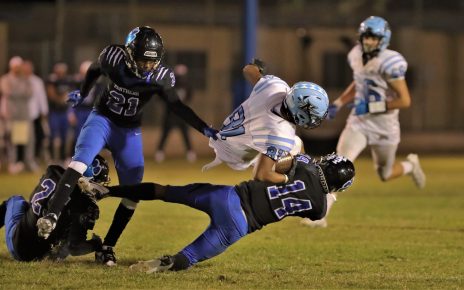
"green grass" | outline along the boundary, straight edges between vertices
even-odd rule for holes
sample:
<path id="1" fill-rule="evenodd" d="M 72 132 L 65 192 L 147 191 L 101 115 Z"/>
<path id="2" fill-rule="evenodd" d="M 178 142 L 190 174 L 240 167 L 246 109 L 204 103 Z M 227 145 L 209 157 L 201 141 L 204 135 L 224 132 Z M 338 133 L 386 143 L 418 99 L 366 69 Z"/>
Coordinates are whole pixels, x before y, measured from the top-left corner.
<path id="1" fill-rule="evenodd" d="M 370 159 L 359 159 L 356 163 L 357 173 L 355 184 L 345 193 L 340 194 L 329 219 L 329 227 L 325 229 L 312 229 L 300 226 L 298 218 L 288 218 L 242 239 L 220 256 L 204 262 L 185 272 L 147 275 L 130 271 L 127 267 L 138 260 L 154 258 L 168 253 L 175 253 L 199 235 L 208 224 L 208 218 L 205 214 L 183 206 L 154 201 L 142 203 L 117 245 L 118 267 L 107 268 L 94 264 L 92 255 L 69 259 L 60 263 L 46 262 L 18 263 L 10 258 L 4 242 L 4 229 L 0 230 L 0 289 L 13 289 L 40 288 L 44 289 L 111 288 L 140 289 L 152 288 L 159 289 L 294 289 L 335 288 L 376 289 L 380 288 L 407 289 L 464 289 L 464 156 L 421 157 L 428 178 L 426 190 L 418 191 L 409 177 L 382 184 L 376 176 Z M 179 159 L 158 165 L 148 161 L 144 180 L 178 185 L 193 182 L 209 182 L 221 184 L 232 184 L 251 177 L 251 171 L 235 172 L 225 167 L 220 167 L 205 173 L 200 173 L 201 165 L 208 160 L 202 160 L 192 165 Z M 11 177 L 1 174 L 0 201 L 15 193 L 27 195 L 34 187 L 40 175 L 26 174 Z M 104 236 L 119 200 L 106 199 L 100 203 L 102 214 L 94 232 Z"/>

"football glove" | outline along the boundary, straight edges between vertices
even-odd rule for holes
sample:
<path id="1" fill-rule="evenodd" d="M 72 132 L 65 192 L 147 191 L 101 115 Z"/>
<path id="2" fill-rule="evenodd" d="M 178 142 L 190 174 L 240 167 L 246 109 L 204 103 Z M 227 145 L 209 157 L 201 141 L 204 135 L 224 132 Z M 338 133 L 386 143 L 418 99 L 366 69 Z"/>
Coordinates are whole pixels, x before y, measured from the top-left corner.
<path id="1" fill-rule="evenodd" d="M 77 107 L 79 105 L 83 102 L 83 99 L 80 93 L 80 90 L 74 90 L 68 94 L 68 98 L 67 102 L 71 104 L 73 108 Z"/>
<path id="2" fill-rule="evenodd" d="M 266 65 L 262 60 L 257 58 L 253 58 L 250 64 L 253 65 L 255 65 L 258 69 L 261 75 L 264 75 L 266 72 Z"/>
<path id="3" fill-rule="evenodd" d="M 36 225 L 38 229 L 38 236 L 43 238 L 47 240 L 51 233 L 54 229 L 55 229 L 58 218 L 56 214 L 52 213 L 50 213 L 38 219 Z"/>
<path id="4" fill-rule="evenodd" d="M 334 104 L 330 104 L 328 108 L 328 110 L 327 119 L 331 120 L 334 119 L 339 109 L 339 107 L 338 106 Z"/>
<path id="5" fill-rule="evenodd" d="M 219 131 L 211 127 L 207 127 L 203 128 L 203 135 L 204 135 L 209 138 L 213 138 L 213 140 L 217 140 L 218 139 L 217 134 Z"/>

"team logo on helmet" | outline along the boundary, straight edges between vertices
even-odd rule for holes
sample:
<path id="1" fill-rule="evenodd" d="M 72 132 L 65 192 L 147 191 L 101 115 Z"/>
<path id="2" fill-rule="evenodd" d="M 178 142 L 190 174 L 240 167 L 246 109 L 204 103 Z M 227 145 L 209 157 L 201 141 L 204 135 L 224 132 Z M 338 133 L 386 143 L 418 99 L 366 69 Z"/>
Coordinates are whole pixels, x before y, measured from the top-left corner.
<path id="1" fill-rule="evenodd" d="M 126 39 L 126 46 L 128 45 L 133 41 L 134 41 L 136 37 L 140 30 L 139 27 L 137 27 L 133 29 L 128 35 Z"/>

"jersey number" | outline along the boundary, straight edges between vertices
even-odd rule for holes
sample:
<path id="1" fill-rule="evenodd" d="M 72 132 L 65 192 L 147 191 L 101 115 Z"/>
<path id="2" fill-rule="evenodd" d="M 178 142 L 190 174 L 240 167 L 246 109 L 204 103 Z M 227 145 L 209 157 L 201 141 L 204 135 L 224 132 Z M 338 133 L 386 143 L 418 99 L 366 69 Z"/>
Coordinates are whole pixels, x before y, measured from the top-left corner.
<path id="1" fill-rule="evenodd" d="M 123 113 L 124 116 L 133 116 L 135 115 L 137 111 L 137 107 L 139 102 L 139 98 L 134 97 L 130 97 L 126 102 L 126 99 L 124 95 L 118 92 L 114 91 L 110 91 L 111 98 L 107 101 L 107 105 L 111 111 L 115 113 L 120 115 Z M 126 103 L 128 104 L 128 106 L 125 110 Z"/>
<path id="2" fill-rule="evenodd" d="M 368 79 L 366 79 L 365 82 L 365 87 L 366 89 L 365 94 L 365 98 L 366 102 L 373 102 L 380 101 L 382 100 L 382 96 L 375 90 L 372 88 L 378 87 L 377 83 L 375 81 Z"/>
<path id="3" fill-rule="evenodd" d="M 285 216 L 293 214 L 293 213 L 312 209 L 312 205 L 310 200 L 294 198 L 295 197 L 289 197 L 281 199 L 282 207 L 275 209 L 274 211 L 277 217 L 280 219 L 284 218 Z M 295 182 L 281 186 L 271 186 L 267 188 L 269 198 L 272 200 L 291 193 L 306 190 L 305 183 L 299 180 L 295 180 Z"/>
<path id="4" fill-rule="evenodd" d="M 33 211 L 36 215 L 40 216 L 41 209 L 42 205 L 38 202 L 50 196 L 53 191 L 55 190 L 56 184 L 52 179 L 44 179 L 41 184 L 42 190 L 34 194 L 31 200 L 32 207 Z"/>
<path id="5" fill-rule="evenodd" d="M 243 125 L 245 118 L 244 114 L 244 110 L 242 106 L 241 106 L 234 110 L 228 118 L 228 123 L 223 125 L 220 132 L 221 138 L 222 140 L 226 140 L 227 137 L 231 137 L 241 135 L 245 133 L 245 129 Z"/>

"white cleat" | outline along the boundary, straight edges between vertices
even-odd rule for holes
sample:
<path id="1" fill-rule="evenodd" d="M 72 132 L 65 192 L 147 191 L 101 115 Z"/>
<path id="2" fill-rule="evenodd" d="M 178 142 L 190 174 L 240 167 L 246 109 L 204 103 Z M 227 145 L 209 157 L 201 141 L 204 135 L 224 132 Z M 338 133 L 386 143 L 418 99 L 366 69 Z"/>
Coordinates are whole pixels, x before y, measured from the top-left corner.
<path id="1" fill-rule="evenodd" d="M 130 269 L 135 271 L 144 272 L 148 274 L 167 271 L 173 267 L 174 263 L 173 257 L 167 255 L 160 258 L 146 261 L 139 261 L 138 263 L 134 264 L 129 267 Z"/>
<path id="2" fill-rule="evenodd" d="M 95 197 L 96 200 L 98 201 L 106 197 L 108 197 L 109 192 L 108 188 L 100 184 L 94 182 L 85 177 L 81 177 L 78 181 L 78 185 L 81 190 L 86 193 L 90 194 Z"/>
<path id="3" fill-rule="evenodd" d="M 308 218 L 303 218 L 300 222 L 300 224 L 308 227 L 315 228 L 326 228 L 328 225 L 326 218 L 325 218 L 318 220 L 313 221 Z"/>
<path id="4" fill-rule="evenodd" d="M 411 174 L 413 180 L 416 185 L 419 189 L 423 189 L 425 187 L 426 183 L 426 177 L 421 167 L 418 156 L 417 154 L 410 154 L 407 156 L 407 160 L 412 163 L 413 167 Z"/>

